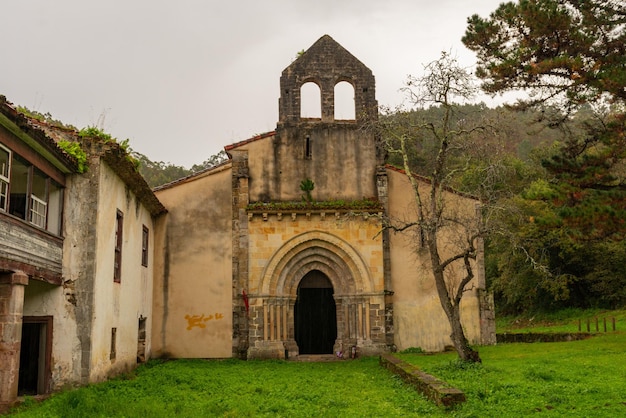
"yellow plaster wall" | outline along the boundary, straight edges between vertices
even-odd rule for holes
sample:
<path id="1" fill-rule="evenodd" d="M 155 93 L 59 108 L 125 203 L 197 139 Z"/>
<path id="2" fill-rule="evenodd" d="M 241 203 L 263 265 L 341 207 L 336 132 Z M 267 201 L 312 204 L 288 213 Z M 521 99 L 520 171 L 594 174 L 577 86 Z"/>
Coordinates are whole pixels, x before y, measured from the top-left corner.
<path id="1" fill-rule="evenodd" d="M 92 332 L 91 381 L 99 381 L 113 374 L 131 369 L 136 365 L 139 317 L 147 318 L 147 327 L 151 326 L 152 316 L 153 269 L 155 254 L 150 253 L 147 267 L 142 265 L 142 233 L 144 224 L 148 229 L 150 239 L 149 248 L 154 248 L 153 234 L 155 230 L 152 218 L 148 211 L 127 188 L 123 182 L 106 163 L 101 162 L 100 183 L 98 203 L 97 232 L 95 270 L 93 325 Z M 116 216 L 118 208 L 123 214 L 123 233 L 121 279 L 120 284 L 113 281 Z M 114 360 L 110 359 L 111 347 L 111 330 L 116 327 L 116 356 Z M 146 351 L 148 358 L 151 348 L 151 338 L 147 332 Z"/>
<path id="2" fill-rule="evenodd" d="M 185 358 L 223 358 L 232 356 L 232 293 L 231 168 L 227 165 L 157 191 L 156 195 L 169 212 L 163 222 L 162 234 L 156 238 L 163 260 L 157 267 L 155 276 L 154 303 L 155 321 L 152 326 L 154 356 Z"/>
<path id="3" fill-rule="evenodd" d="M 400 351 L 410 347 L 419 347 L 427 351 L 439 351 L 451 344 L 449 323 L 442 308 L 436 291 L 427 250 L 419 248 L 419 239 L 414 229 L 399 233 L 390 232 L 391 271 L 394 309 L 395 344 Z M 404 174 L 393 170 L 387 170 L 389 182 L 389 213 L 392 219 L 406 221 L 416 219 L 414 194 L 407 178 Z M 465 293 L 462 300 L 462 321 L 467 338 L 472 342 L 479 342 L 480 336 L 478 299 L 476 289 Z M 445 207 L 448 213 L 464 217 L 474 216 L 476 204 L 475 200 L 450 193 L 446 195 Z M 438 239 L 442 252 L 442 258 L 453 254 L 456 240 L 460 237 L 461 231 L 448 229 L 442 233 Z M 455 263 L 447 280 L 458 280 L 464 273 L 461 263 Z M 420 189 L 423 197 L 427 195 L 429 185 L 421 182 Z M 468 287 L 477 286 L 478 282 L 476 277 Z"/>

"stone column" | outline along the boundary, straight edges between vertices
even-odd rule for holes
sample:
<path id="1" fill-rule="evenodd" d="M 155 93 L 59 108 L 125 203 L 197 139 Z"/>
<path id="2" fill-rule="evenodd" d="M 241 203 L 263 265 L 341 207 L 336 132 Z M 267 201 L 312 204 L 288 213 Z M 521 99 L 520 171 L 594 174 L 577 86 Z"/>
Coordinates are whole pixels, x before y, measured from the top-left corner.
<path id="1" fill-rule="evenodd" d="M 245 290 L 251 300 L 254 295 L 249 294 L 248 281 L 248 218 L 246 208 L 249 202 L 248 179 L 249 175 L 248 164 L 248 155 L 246 150 L 231 150 L 232 158 L 232 277 L 233 303 L 233 334 L 232 347 L 233 357 L 245 359 L 249 344 L 248 314 L 245 306 L 242 294 Z"/>
<path id="2" fill-rule="evenodd" d="M 0 413 L 6 411 L 17 398 L 19 371 L 20 351 L 24 297 L 24 286 L 28 284 L 28 276 L 22 272 L 0 274 Z"/>

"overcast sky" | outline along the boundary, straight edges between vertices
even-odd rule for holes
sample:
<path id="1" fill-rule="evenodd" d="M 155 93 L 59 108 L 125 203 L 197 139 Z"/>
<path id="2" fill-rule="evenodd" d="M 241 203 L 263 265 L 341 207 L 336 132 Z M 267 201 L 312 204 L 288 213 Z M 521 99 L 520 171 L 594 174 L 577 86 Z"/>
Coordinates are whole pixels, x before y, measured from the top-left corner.
<path id="1" fill-rule="evenodd" d="M 374 72 L 378 104 L 394 106 L 403 100 L 398 91 L 408 74 L 419 75 L 424 64 L 437 59 L 442 51 L 451 51 L 463 65 L 473 65 L 476 57 L 461 44 L 467 17 L 475 13 L 487 17 L 502 0 L 219 0 L 15 0 L 2 3 L 0 91 L 9 101 L 43 113 L 50 112 L 54 118 L 81 128 L 95 124 L 119 139 L 130 138 L 130 147 L 156 161 L 169 162 L 187 167 L 203 161 L 229 144 L 275 129 L 278 114 L 279 80 L 282 70 L 292 62 L 298 51 L 308 48 L 325 33 L 331 36 Z"/>

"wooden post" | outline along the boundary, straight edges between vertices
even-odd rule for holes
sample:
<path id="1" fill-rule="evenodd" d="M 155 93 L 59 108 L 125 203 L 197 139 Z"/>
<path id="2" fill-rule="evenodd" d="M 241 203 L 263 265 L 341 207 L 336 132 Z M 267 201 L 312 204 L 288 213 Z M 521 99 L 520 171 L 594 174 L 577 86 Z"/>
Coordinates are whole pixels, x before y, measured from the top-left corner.
<path id="1" fill-rule="evenodd" d="M 603 320 L 604 331 L 606 334 L 607 330 L 606 317 L 604 317 Z"/>
<path id="2" fill-rule="evenodd" d="M 599 330 L 599 326 L 598 317 L 595 317 L 595 324 L 596 332 L 600 331 Z"/>
<path id="3" fill-rule="evenodd" d="M 591 319 L 587 318 L 587 325 L 586 323 L 587 332 L 590 332 L 590 320 Z"/>

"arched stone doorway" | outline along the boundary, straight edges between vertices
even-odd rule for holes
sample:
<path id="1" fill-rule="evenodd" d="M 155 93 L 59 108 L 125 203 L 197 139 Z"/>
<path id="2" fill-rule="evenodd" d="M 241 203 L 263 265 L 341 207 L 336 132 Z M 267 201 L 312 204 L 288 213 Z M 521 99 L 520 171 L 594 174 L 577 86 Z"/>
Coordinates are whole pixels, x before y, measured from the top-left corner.
<path id="1" fill-rule="evenodd" d="M 318 270 L 312 270 L 303 277 L 298 286 L 296 302 L 294 308 L 295 338 L 300 354 L 332 354 L 337 336 L 337 322 L 336 307 L 333 295 L 334 291 L 332 284 L 326 275 Z"/>
<path id="2" fill-rule="evenodd" d="M 272 254 L 260 275 L 257 292 L 248 294 L 249 301 L 247 358 L 294 358 L 301 354 L 332 353 L 338 351 L 346 352 L 356 346 L 361 354 L 376 354 L 386 350 L 386 336 L 385 331 L 386 309 L 381 276 L 376 277 L 359 252 L 345 240 L 327 232 L 314 230 L 297 235 L 283 244 Z M 308 336 L 305 333 L 321 332 L 320 328 L 325 329 L 325 333 Z M 312 307 L 319 309 L 320 304 L 324 309 L 311 313 Z M 258 285 L 251 281 L 250 287 Z M 376 268 L 377 275 L 382 270 Z"/>

